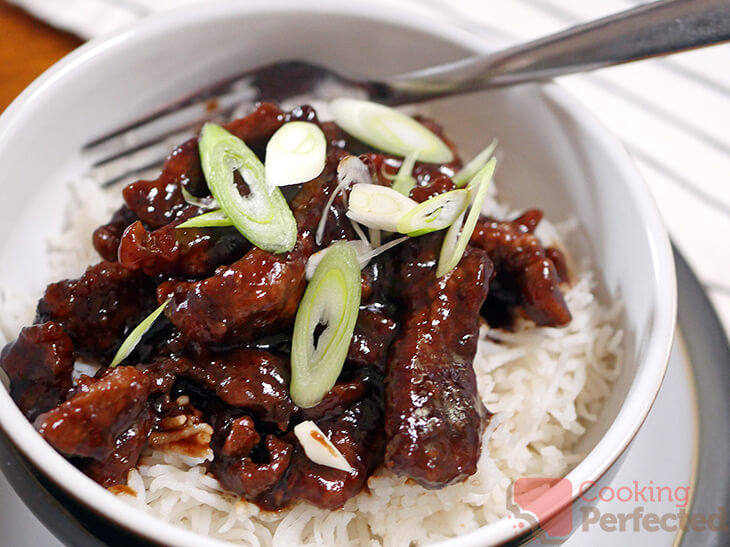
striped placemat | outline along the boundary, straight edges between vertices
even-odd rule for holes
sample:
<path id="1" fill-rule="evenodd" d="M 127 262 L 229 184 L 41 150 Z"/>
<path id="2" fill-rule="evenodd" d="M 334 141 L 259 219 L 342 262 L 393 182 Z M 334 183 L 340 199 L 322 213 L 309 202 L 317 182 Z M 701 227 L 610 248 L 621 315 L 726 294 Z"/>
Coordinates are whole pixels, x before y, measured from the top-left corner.
<path id="1" fill-rule="evenodd" d="M 559 81 L 600 118 L 625 144 L 652 190 L 673 239 L 697 272 L 724 321 L 726 332 L 730 331 L 730 242 L 725 236 L 730 233 L 730 62 L 730 44 L 604 70 L 596 73 L 564 77 Z M 637 5 L 637 0 L 480 0 L 423 0 L 420 4 L 425 9 L 436 10 L 455 20 L 467 30 L 495 35 L 510 43 L 517 43 Z M 11 0 L 41 18 L 88 38 L 98 36 L 154 12 L 167 10 L 203 0 L 66 0 L 60 3 L 41 0 Z"/>

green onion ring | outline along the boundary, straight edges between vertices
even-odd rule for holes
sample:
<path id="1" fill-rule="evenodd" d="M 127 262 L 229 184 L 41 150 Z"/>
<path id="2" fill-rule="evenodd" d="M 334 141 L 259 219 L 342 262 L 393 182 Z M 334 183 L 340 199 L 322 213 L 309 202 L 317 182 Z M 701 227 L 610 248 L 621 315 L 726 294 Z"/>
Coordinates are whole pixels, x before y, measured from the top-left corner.
<path id="1" fill-rule="evenodd" d="M 332 245 L 317 267 L 300 303 L 295 320 L 292 342 L 291 359 L 292 377 L 290 387 L 291 398 L 301 409 L 316 406 L 334 385 L 344 365 L 358 315 L 361 296 L 361 280 L 360 267 L 354 247 L 346 242 L 339 242 Z M 316 328 L 322 324 L 327 325 L 315 344 L 314 337 Z"/>

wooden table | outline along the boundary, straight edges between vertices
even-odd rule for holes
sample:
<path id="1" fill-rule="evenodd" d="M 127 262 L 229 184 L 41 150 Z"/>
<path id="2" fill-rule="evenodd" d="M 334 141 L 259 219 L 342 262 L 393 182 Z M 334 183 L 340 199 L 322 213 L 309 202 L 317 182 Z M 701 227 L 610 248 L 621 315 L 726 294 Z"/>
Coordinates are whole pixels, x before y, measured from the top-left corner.
<path id="1" fill-rule="evenodd" d="M 0 0 L 0 113 L 4 110 L 16 96 L 47 68 L 83 42 L 79 37 L 56 29 L 36 19 L 19 9 L 10 5 L 4 0 Z"/>

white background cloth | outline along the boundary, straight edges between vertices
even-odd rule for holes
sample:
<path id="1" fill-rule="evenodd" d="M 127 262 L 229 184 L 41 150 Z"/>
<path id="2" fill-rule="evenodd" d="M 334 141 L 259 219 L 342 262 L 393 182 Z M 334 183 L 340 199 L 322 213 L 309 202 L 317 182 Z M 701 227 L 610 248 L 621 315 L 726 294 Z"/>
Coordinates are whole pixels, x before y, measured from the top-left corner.
<path id="1" fill-rule="evenodd" d="M 563 78 L 559 81 L 622 139 L 653 192 L 673 240 L 688 259 L 706 287 L 724 322 L 726 329 L 730 333 L 730 135 L 730 45 L 722 45 L 664 58 Z M 467 30 L 495 35 L 511 44 L 560 30 L 574 24 L 633 7 L 642 2 L 634 0 L 422 0 L 420 4 L 455 20 Z M 41 18 L 88 38 L 99 36 L 149 14 L 205 0 L 11 0 Z"/>

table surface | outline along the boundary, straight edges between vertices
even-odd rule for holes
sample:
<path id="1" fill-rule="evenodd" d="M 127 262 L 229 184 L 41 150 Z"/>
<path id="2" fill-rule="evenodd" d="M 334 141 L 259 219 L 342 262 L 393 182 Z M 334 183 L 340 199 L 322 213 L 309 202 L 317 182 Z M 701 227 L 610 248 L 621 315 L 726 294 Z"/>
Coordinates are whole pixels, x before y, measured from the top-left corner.
<path id="1" fill-rule="evenodd" d="M 82 43 L 82 39 L 71 34 L 54 28 L 34 18 L 18 8 L 9 5 L 4 0 L 0 0 L 0 113 L 4 110 L 17 95 L 40 74 L 55 62 Z"/>

